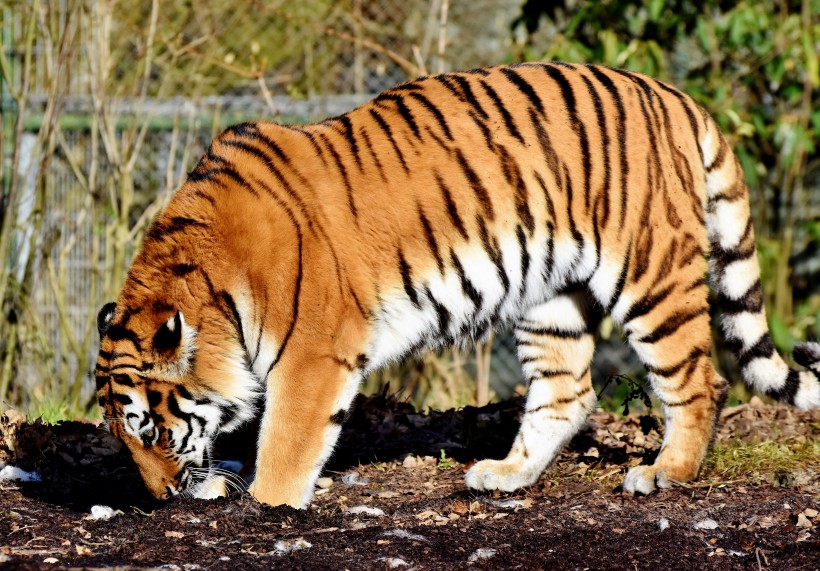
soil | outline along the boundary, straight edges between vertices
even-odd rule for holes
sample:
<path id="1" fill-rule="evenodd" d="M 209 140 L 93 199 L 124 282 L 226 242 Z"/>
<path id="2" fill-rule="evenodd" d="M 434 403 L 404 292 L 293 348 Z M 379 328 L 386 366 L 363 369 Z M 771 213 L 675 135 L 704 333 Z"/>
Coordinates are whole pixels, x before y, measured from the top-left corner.
<path id="1" fill-rule="evenodd" d="M 93 423 L 66 422 L 51 426 L 38 422 L 28 423 L 11 411 L 0 421 L 0 463 L 39 473 L 41 482 L 0 481 L 0 569 L 118 568 L 209 569 L 405 569 L 477 568 L 500 569 L 820 569 L 820 457 L 783 467 L 733 470 L 708 466 L 698 483 L 676 486 L 644 498 L 624 495 L 618 486 L 628 466 L 651 461 L 661 440 L 656 419 L 648 415 L 623 417 L 599 411 L 536 485 L 516 493 L 477 494 L 464 489 L 463 474 L 474 459 L 504 456 L 517 429 L 521 401 L 422 415 L 408 405 L 380 396 L 360 398 L 308 510 L 262 506 L 244 493 L 213 501 L 185 499 L 167 503 L 149 499 L 128 456 L 108 434 Z M 820 439 L 820 410 L 802 412 L 757 402 L 725 410 L 716 446 L 738 445 L 740 451 L 754 450 L 755 443 L 811 444 Z M 92 506 L 108 506 L 110 519 L 93 519 Z"/>

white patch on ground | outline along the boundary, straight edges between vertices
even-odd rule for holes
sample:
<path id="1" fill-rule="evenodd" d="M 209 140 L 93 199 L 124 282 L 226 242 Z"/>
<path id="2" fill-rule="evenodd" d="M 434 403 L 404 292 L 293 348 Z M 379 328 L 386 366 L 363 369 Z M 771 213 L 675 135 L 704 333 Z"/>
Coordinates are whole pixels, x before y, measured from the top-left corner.
<path id="1" fill-rule="evenodd" d="M 104 505 L 95 505 L 91 507 L 90 515 L 84 518 L 88 520 L 108 520 L 119 514 L 122 514 L 123 512 Z"/>
<path id="2" fill-rule="evenodd" d="M 658 526 L 660 531 L 664 531 L 670 527 L 670 523 L 668 519 L 665 517 L 661 517 L 658 522 Z"/>
<path id="3" fill-rule="evenodd" d="M 416 541 L 428 541 L 427 537 L 400 529 L 396 529 L 392 530 L 389 530 L 382 533 L 382 536 L 390 537 L 394 537 L 402 539 L 406 539 Z"/>
<path id="4" fill-rule="evenodd" d="M 370 480 L 361 478 L 358 472 L 353 472 L 345 474 L 342 478 L 342 483 L 348 486 L 352 486 L 356 485 L 360 486 L 364 486 L 368 484 Z"/>
<path id="5" fill-rule="evenodd" d="M 36 472 L 28 472 L 12 465 L 7 465 L 0 470 L 0 480 L 11 480 L 25 482 L 37 482 L 41 481 L 41 476 Z"/>
<path id="6" fill-rule="evenodd" d="M 395 569 L 401 567 L 411 567 L 410 563 L 398 557 L 383 557 L 376 560 L 384 563 L 391 569 Z"/>
<path id="7" fill-rule="evenodd" d="M 718 528 L 718 523 L 712 519 L 708 518 L 697 522 L 693 525 L 693 529 L 698 530 L 713 530 Z"/>
<path id="8" fill-rule="evenodd" d="M 347 509 L 345 512 L 354 515 L 365 515 L 373 517 L 380 517 L 385 516 L 385 512 L 379 508 L 363 505 L 359 505 Z"/>
<path id="9" fill-rule="evenodd" d="M 493 506 L 504 509 L 526 508 L 530 508 L 532 505 L 532 500 L 530 499 L 521 500 L 515 499 L 510 499 L 506 500 L 491 500 L 490 502 Z"/>
<path id="10" fill-rule="evenodd" d="M 468 562 L 473 563 L 484 560 L 490 559 L 497 554 L 497 550 L 492 548 L 479 548 L 471 554 L 468 559 Z"/>
<path id="11" fill-rule="evenodd" d="M 293 540 L 283 540 L 277 541 L 274 545 L 274 549 L 273 553 L 277 555 L 283 555 L 297 551 L 311 548 L 312 544 L 300 537 Z"/>

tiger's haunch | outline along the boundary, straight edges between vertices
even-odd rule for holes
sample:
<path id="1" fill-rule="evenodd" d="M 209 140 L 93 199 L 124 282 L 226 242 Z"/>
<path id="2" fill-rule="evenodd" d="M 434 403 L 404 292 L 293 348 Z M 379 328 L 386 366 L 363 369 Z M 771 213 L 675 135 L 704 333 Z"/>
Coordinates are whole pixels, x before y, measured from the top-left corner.
<path id="1" fill-rule="evenodd" d="M 98 320 L 102 340 L 96 371 L 99 400 L 111 431 L 129 447 L 149 489 L 160 498 L 181 494 L 212 498 L 244 483 L 218 466 L 212 447 L 216 436 L 257 420 L 261 424 L 250 491 L 263 503 L 306 506 L 363 376 L 415 352 L 480 338 L 499 325 L 512 327 L 529 389 L 521 429 L 506 459 L 480 461 L 466 475 L 466 485 L 477 490 L 512 490 L 534 483 L 595 406 L 590 369 L 598 320 L 607 312 L 623 330 L 645 366 L 666 418 L 665 442 L 654 464 L 630 469 L 623 484 L 626 491 L 643 493 L 697 476 L 726 395 L 726 382 L 716 373 L 711 356 L 707 273 L 723 313 L 723 330 L 738 359 L 745 380 L 758 391 L 804 408 L 820 406 L 820 344 L 802 344 L 794 355 L 808 370 L 791 370 L 774 350 L 765 320 L 747 191 L 739 164 L 713 120 L 686 95 L 649 77 L 605 67 L 536 63 L 424 77 L 386 91 L 362 107 L 318 124 L 294 127 L 263 123 L 237 125 L 220 134 L 147 234 L 117 302 L 103 307 Z"/>

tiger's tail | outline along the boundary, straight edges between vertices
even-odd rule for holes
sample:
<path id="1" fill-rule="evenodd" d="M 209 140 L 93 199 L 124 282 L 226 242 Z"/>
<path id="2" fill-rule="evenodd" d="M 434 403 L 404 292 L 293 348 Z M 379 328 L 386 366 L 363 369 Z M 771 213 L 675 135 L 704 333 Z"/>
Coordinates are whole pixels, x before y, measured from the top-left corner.
<path id="1" fill-rule="evenodd" d="M 745 382 L 752 388 L 777 400 L 805 409 L 820 407 L 820 343 L 811 342 L 798 345 L 793 354 L 795 360 L 808 370 L 799 371 L 788 366 L 775 349 L 767 323 L 760 278 L 760 271 L 751 220 L 748 192 L 739 162 L 714 122 L 707 118 L 706 133 L 700 143 L 705 168 L 707 193 L 706 224 L 711 248 L 710 263 L 712 286 L 722 313 L 722 327 L 725 337 L 737 359 Z"/>

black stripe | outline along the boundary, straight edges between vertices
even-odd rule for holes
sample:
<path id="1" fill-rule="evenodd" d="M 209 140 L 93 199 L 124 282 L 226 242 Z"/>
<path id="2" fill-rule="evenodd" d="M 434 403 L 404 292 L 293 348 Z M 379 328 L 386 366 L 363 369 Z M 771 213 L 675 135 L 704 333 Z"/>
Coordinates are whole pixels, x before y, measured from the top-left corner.
<path id="1" fill-rule="evenodd" d="M 708 352 L 702 348 L 696 347 L 691 350 L 689 354 L 681 360 L 673 365 L 665 367 L 657 367 L 645 365 L 648 371 L 660 377 L 668 378 L 672 377 L 680 371 L 684 367 L 693 363 L 696 364 L 699 359 L 708 354 Z"/>
<path id="2" fill-rule="evenodd" d="M 483 119 L 480 118 L 474 111 L 470 110 L 468 113 L 470 117 L 478 128 L 481 130 L 483 139 L 485 142 L 487 148 L 492 154 L 496 153 L 496 145 L 493 139 L 493 135 Z"/>
<path id="3" fill-rule="evenodd" d="M 402 279 L 404 289 L 414 306 L 419 309 L 421 308 L 416 290 L 415 290 L 411 275 L 411 269 L 405 258 L 401 249 L 398 249 L 398 255 L 399 267 Z"/>
<path id="4" fill-rule="evenodd" d="M 434 171 L 434 175 L 437 183 L 442 193 L 448 213 L 452 223 L 464 240 L 468 240 L 469 238 L 461 217 L 459 216 L 457 208 L 450 192 L 444 181 L 438 172 Z"/>
<path id="5" fill-rule="evenodd" d="M 526 237 L 523 228 L 519 225 L 516 226 L 516 232 L 521 252 L 521 264 L 522 280 L 519 293 L 519 296 L 523 296 L 526 290 L 527 281 L 530 264 L 530 255 L 528 251 Z"/>
<path id="6" fill-rule="evenodd" d="M 581 75 L 595 108 L 597 120 L 599 126 L 602 142 L 601 154 L 603 158 L 604 180 L 602 189 L 604 205 L 604 212 L 602 216 L 601 225 L 605 227 L 608 221 L 610 210 L 610 203 L 611 195 L 610 191 L 611 177 L 611 171 L 609 145 L 610 142 L 606 118 L 601 98 L 597 90 L 587 76 Z"/>
<path id="7" fill-rule="evenodd" d="M 759 278 L 739 299 L 733 299 L 722 292 L 718 290 L 717 297 L 718 305 L 724 315 L 737 314 L 742 312 L 759 313 L 763 311 L 763 295 Z"/>
<path id="8" fill-rule="evenodd" d="M 354 218 L 357 218 L 358 214 L 353 195 L 353 188 L 350 181 L 347 170 L 340 156 L 331 141 L 324 135 L 319 135 L 322 141 L 333 158 L 337 168 L 343 179 L 346 191 L 350 211 Z"/>
<path id="9" fill-rule="evenodd" d="M 775 348 L 770 333 L 766 332 L 760 338 L 753 346 L 743 352 L 742 348 L 744 344 L 742 340 L 733 339 L 726 342 L 734 353 L 737 359 L 739 367 L 743 370 L 753 359 L 763 358 L 768 359 L 772 357 L 775 352 Z"/>
<path id="10" fill-rule="evenodd" d="M 207 228 L 208 224 L 202 221 L 186 217 L 173 217 L 169 219 L 163 217 L 156 221 L 151 227 L 147 234 L 148 240 L 161 240 L 164 236 L 168 236 L 177 233 L 186 231 L 189 228 Z"/>
<path id="11" fill-rule="evenodd" d="M 126 394 L 114 393 L 113 396 L 113 400 L 122 404 L 123 406 L 128 405 L 133 403 L 132 398 Z"/>
<path id="12" fill-rule="evenodd" d="M 439 109 L 425 96 L 419 93 L 411 93 L 409 97 L 421 103 L 435 118 L 448 140 L 453 141 L 454 139 L 445 118 Z"/>
<path id="13" fill-rule="evenodd" d="M 476 221 L 479 228 L 479 232 L 484 249 L 493 262 L 496 267 L 498 276 L 502 284 L 504 291 L 503 299 L 509 294 L 510 284 L 509 277 L 507 276 L 503 261 L 503 255 L 498 245 L 498 241 L 494 236 L 490 236 L 483 218 L 477 215 Z"/>
<path id="14" fill-rule="evenodd" d="M 509 134 L 524 144 L 524 140 L 508 110 L 498 95 L 487 82 L 481 80 L 480 84 L 492 101 L 502 117 Z"/>
<path id="15" fill-rule="evenodd" d="M 581 149 L 581 159 L 584 170 L 584 202 L 586 211 L 589 212 L 590 200 L 591 161 L 590 154 L 589 143 L 584 122 L 580 118 L 577 111 L 575 95 L 571 85 L 562 72 L 556 68 L 546 64 L 543 68 L 546 72 L 559 86 L 568 112 L 571 120 L 573 129 L 578 136 Z"/>
<path id="16" fill-rule="evenodd" d="M 321 160 L 323 164 L 326 164 L 324 153 L 321 147 L 318 143 L 314 134 L 306 129 L 294 127 L 288 127 L 289 129 L 306 137 L 310 143 L 314 150 L 317 157 Z"/>
<path id="17" fill-rule="evenodd" d="M 632 254 L 632 243 L 630 240 L 625 261 L 618 278 L 612 298 L 609 302 L 607 309 L 607 312 L 611 311 L 617 302 L 621 295 L 627 278 Z"/>
<path id="18" fill-rule="evenodd" d="M 209 194 L 201 189 L 197 189 L 194 193 L 194 195 L 205 200 L 211 204 L 211 206 L 215 206 L 216 202 L 214 198 Z"/>
<path id="19" fill-rule="evenodd" d="M 441 74 L 443 75 L 437 75 L 432 77 L 432 79 L 440 84 L 449 92 L 454 96 L 460 100 L 464 102 L 465 98 L 462 91 L 458 91 L 460 90 L 450 82 L 455 78 L 453 76 L 447 75 Z"/>
<path id="20" fill-rule="evenodd" d="M 497 152 L 501 160 L 501 164 L 507 183 L 515 189 L 516 214 L 526 227 L 530 235 L 534 233 L 535 222 L 529 206 L 527 187 L 524 181 L 517 163 L 507 149 L 502 145 L 497 145 Z"/>
<path id="21" fill-rule="evenodd" d="M 301 296 L 301 287 L 304 269 L 303 264 L 303 239 L 301 229 L 297 223 L 293 221 L 297 236 L 298 254 L 297 274 L 295 281 L 292 305 L 292 317 L 285 335 L 274 359 L 271 364 L 265 377 L 267 377 L 280 360 L 288 344 L 297 323 L 299 314 L 299 307 Z"/>
<path id="22" fill-rule="evenodd" d="M 450 253 L 450 259 L 452 264 L 455 268 L 461 284 L 463 293 L 471 300 L 474 305 L 476 314 L 481 309 L 483 302 L 483 296 L 475 287 L 467 277 L 465 272 L 463 266 L 453 250 L 451 248 Z"/>
<path id="23" fill-rule="evenodd" d="M 196 264 L 186 263 L 181 263 L 171 266 L 171 270 L 174 275 L 178 277 L 182 277 L 191 273 L 197 270 L 198 266 Z"/>
<path id="24" fill-rule="evenodd" d="M 682 401 L 678 401 L 672 402 L 661 399 L 666 406 L 671 407 L 675 407 L 686 406 L 696 401 L 707 397 L 704 393 L 697 393 L 692 396 Z"/>
<path id="25" fill-rule="evenodd" d="M 365 143 L 365 145 L 375 164 L 379 172 L 380 176 L 385 183 L 388 182 L 383 166 L 378 156 L 373 149 L 371 141 L 366 129 L 360 129 L 360 134 Z"/>
<path id="26" fill-rule="evenodd" d="M 449 312 L 445 306 L 434 297 L 429 287 L 425 287 L 425 294 L 426 296 L 433 306 L 437 316 L 438 326 L 438 333 L 440 337 L 448 330 L 451 318 Z"/>
<path id="27" fill-rule="evenodd" d="M 429 221 L 419 205 L 417 208 L 420 221 L 422 225 L 428 245 L 436 261 L 440 274 L 444 276 L 444 267 L 443 260 L 440 254 L 438 244 Z"/>
<path id="28" fill-rule="evenodd" d="M 227 291 L 221 291 L 219 294 L 219 298 L 227 308 L 227 313 L 223 308 L 222 312 L 229 320 L 237 333 L 238 339 L 241 346 L 247 355 L 247 349 L 245 341 L 244 330 L 241 318 L 233 298 Z"/>
<path id="29" fill-rule="evenodd" d="M 112 325 L 106 330 L 105 337 L 113 341 L 127 340 L 131 341 L 138 353 L 142 351 L 142 347 L 139 338 L 135 332 L 119 325 Z"/>
<path id="30" fill-rule="evenodd" d="M 544 267 L 542 271 L 542 276 L 545 282 L 549 281 L 554 262 L 554 225 L 552 221 L 548 221 L 546 226 L 547 228 L 547 236 L 546 253 L 544 257 Z"/>
<path id="31" fill-rule="evenodd" d="M 460 149 L 455 149 L 456 158 L 462 170 L 484 211 L 486 216 L 490 221 L 494 220 L 494 211 L 490 196 L 487 190 L 483 185 L 480 178 L 470 166 L 466 158 Z"/>
<path id="32" fill-rule="evenodd" d="M 349 144 L 355 161 L 360 171 L 362 170 L 362 162 L 359 153 L 359 148 L 350 119 L 345 114 L 336 119 L 343 124 L 344 130 L 343 135 Z"/>
<path id="33" fill-rule="evenodd" d="M 696 118 L 689 106 L 690 99 L 679 91 L 658 80 L 654 80 L 656 85 L 678 99 L 687 116 L 688 121 L 692 130 L 693 138 L 696 142 L 700 140 L 699 127 L 697 123 Z M 696 145 L 702 163 L 703 161 L 702 150 L 699 144 Z"/>
<path id="34" fill-rule="evenodd" d="M 391 144 L 397 156 L 397 157 L 405 172 L 409 174 L 409 168 L 404 158 L 403 154 L 399 148 L 393 136 L 391 128 L 380 114 L 374 109 L 370 109 L 370 113 L 384 133 Z"/>
<path id="35" fill-rule="evenodd" d="M 541 380 L 549 379 L 558 377 L 567 376 L 573 377 L 575 376 L 571 371 L 567 370 L 548 370 L 538 369 L 531 375 L 529 377 L 530 382 L 535 382 Z"/>
<path id="36" fill-rule="evenodd" d="M 482 106 L 480 102 L 476 97 L 468 80 L 460 75 L 448 76 L 457 83 L 462 91 L 463 91 L 466 102 L 470 104 L 483 119 L 488 119 L 489 115 Z"/>
<path id="37" fill-rule="evenodd" d="M 414 135 L 417 139 L 421 140 L 420 131 L 412 112 L 406 104 L 403 97 L 398 95 L 392 94 L 388 92 L 382 94 L 375 99 L 373 103 L 378 104 L 387 101 L 395 101 L 399 113 Z"/>
<path id="38" fill-rule="evenodd" d="M 770 389 L 765 393 L 769 396 L 781 402 L 788 404 L 794 404 L 795 398 L 800 386 L 800 380 L 798 370 L 790 369 L 782 389 Z"/>
<path id="39" fill-rule="evenodd" d="M 595 66 L 589 66 L 588 68 L 612 98 L 615 104 L 618 114 L 618 119 L 615 126 L 619 139 L 620 176 L 621 198 L 621 209 L 619 227 L 624 225 L 627 208 L 628 197 L 627 190 L 627 181 L 629 170 L 629 165 L 626 154 L 627 146 L 627 125 L 625 109 L 620 93 L 617 87 L 608 76 Z"/>
<path id="40" fill-rule="evenodd" d="M 548 218 L 547 223 L 554 223 L 556 220 L 556 212 L 552 198 L 543 178 L 538 171 L 534 171 L 534 176 L 542 189 L 544 196 L 547 209 Z"/>
<path id="41" fill-rule="evenodd" d="M 530 101 L 534 107 L 539 113 L 543 113 L 543 104 L 540 98 L 531 85 L 516 72 L 512 68 L 506 67 L 500 68 L 500 70 L 504 76 L 524 94 Z"/>
<path id="42" fill-rule="evenodd" d="M 579 339 L 588 333 L 585 331 L 568 331 L 550 327 L 533 327 L 522 324 L 515 325 L 515 331 L 538 336 L 548 336 L 565 339 Z"/>
<path id="43" fill-rule="evenodd" d="M 682 326 L 700 316 L 708 313 L 708 309 L 704 307 L 685 312 L 679 312 L 666 319 L 663 324 L 650 333 L 638 339 L 639 342 L 651 344 L 661 340 L 675 333 Z"/>

